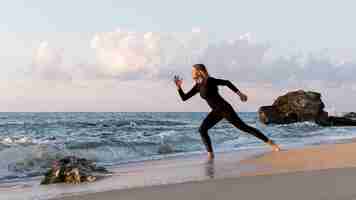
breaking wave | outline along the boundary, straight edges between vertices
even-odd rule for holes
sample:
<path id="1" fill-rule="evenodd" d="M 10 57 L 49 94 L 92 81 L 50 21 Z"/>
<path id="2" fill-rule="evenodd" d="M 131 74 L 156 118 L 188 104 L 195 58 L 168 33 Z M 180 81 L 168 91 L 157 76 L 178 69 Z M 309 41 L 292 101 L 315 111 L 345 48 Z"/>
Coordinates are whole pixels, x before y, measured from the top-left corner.
<path id="1" fill-rule="evenodd" d="M 18 179 L 41 175 L 45 170 L 49 168 L 54 160 L 70 155 L 79 156 L 96 161 L 98 165 L 110 165 L 140 160 L 161 159 L 168 155 L 205 151 L 197 129 L 207 113 L 1 113 L 0 118 L 0 181 Z M 256 113 L 240 113 L 241 117 L 249 124 L 258 128 L 278 142 L 283 144 L 302 143 L 321 143 L 326 141 L 352 138 L 356 136 L 356 128 L 325 128 L 310 122 L 299 123 L 284 125 L 265 126 L 257 122 Z M 227 150 L 231 149 L 263 146 L 264 144 L 247 134 L 241 132 L 225 121 L 215 126 L 209 133 L 216 149 Z"/>

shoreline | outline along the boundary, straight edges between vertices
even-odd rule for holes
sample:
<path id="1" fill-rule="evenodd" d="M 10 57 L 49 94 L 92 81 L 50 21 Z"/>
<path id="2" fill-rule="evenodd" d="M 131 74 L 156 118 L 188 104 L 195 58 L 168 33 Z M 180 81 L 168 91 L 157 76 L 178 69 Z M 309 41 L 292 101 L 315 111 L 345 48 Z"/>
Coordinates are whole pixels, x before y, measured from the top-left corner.
<path id="1" fill-rule="evenodd" d="M 152 163 L 156 162 L 180 160 L 193 159 L 204 159 L 205 152 L 201 151 L 194 151 L 196 152 L 191 152 L 168 154 L 164 154 L 135 160 L 131 160 L 103 165 L 99 165 L 111 170 L 112 169 L 125 168 L 129 166 L 133 166 L 140 165 L 147 163 Z M 234 154 L 241 153 L 245 155 L 243 156 L 265 153 L 269 153 L 269 147 L 263 146 L 254 146 L 252 147 L 243 148 L 235 149 L 218 149 L 215 153 L 219 156 L 227 154 Z M 283 145 L 283 147 L 287 147 L 287 149 L 292 149 L 310 147 L 323 145 L 328 144 L 350 143 L 356 140 L 352 138 L 350 139 L 338 139 L 334 141 L 323 141 L 320 143 L 316 143 L 312 142 L 308 143 L 301 143 L 287 144 L 287 146 Z M 42 178 L 42 174 L 41 176 L 32 176 L 23 178 L 5 179 L 0 181 L 0 188 L 2 185 L 11 184 L 26 182 L 37 181 Z"/>
<path id="2" fill-rule="evenodd" d="M 167 191 L 170 191 L 172 187 L 183 187 L 187 184 L 205 191 L 200 185 L 204 185 L 219 184 L 215 187 L 220 187 L 220 185 L 225 185 L 224 181 L 236 183 L 238 185 L 243 185 L 251 180 L 255 180 L 258 186 L 260 181 L 265 181 L 266 177 L 272 178 L 287 175 L 291 182 L 300 175 L 290 175 L 295 173 L 299 174 L 310 173 L 318 179 L 320 178 L 317 172 L 334 169 L 339 169 L 338 171 L 348 168 L 352 170 L 356 165 L 356 158 L 352 158 L 356 153 L 356 142 L 353 140 L 347 140 L 329 144 L 324 144 L 299 147 L 291 147 L 280 152 L 269 152 L 267 148 L 263 148 L 252 151 L 251 150 L 227 152 L 218 153 L 214 162 L 208 162 L 205 155 L 193 155 L 185 157 L 175 157 L 166 159 L 127 164 L 113 168 L 113 175 L 92 183 L 86 183 L 78 185 L 68 185 L 64 184 L 41 186 L 35 179 L 30 183 L 13 187 L 9 183 L 7 187 L 0 187 L 0 199 L 34 199 L 64 199 L 68 200 L 83 199 L 96 199 L 91 197 L 92 195 L 102 199 L 107 199 L 106 195 L 111 194 L 119 194 L 124 193 L 129 195 L 130 191 L 145 191 L 149 193 L 154 190 L 165 190 L 160 188 L 168 188 Z M 329 172 L 332 173 L 343 173 L 341 172 Z"/>
<path id="3" fill-rule="evenodd" d="M 113 167 L 108 169 L 114 174 L 91 183 L 84 183 L 77 185 L 63 184 L 39 185 L 40 181 L 40 177 L 34 179 L 23 183 L 21 182 L 0 184 L 0 199 L 37 199 L 50 199 L 65 196 L 79 195 L 83 194 L 114 190 L 122 190 L 126 189 L 148 187 L 156 185 L 163 185 L 188 182 L 191 181 L 201 181 L 221 177 L 238 176 L 242 170 L 248 170 L 253 171 L 254 169 L 246 168 L 236 169 L 236 164 L 240 161 L 246 158 L 256 156 L 266 152 L 266 149 L 262 148 L 253 150 L 249 149 L 229 152 L 223 152 L 217 153 L 218 157 L 213 163 L 207 161 L 205 154 L 197 154 L 172 157 L 167 159 L 143 161 L 144 162 L 135 162 Z"/>
<path id="4" fill-rule="evenodd" d="M 235 198 L 239 196 L 251 199 L 263 198 L 286 199 L 338 199 L 341 197 L 356 197 L 356 191 L 352 188 L 356 172 L 356 158 L 353 158 L 356 152 L 356 143 L 353 141 L 349 143 L 330 144 L 285 150 L 281 152 L 274 152 L 261 154 L 258 156 L 250 157 L 239 162 L 240 167 L 254 165 L 256 168 L 252 171 L 243 171 L 238 176 L 228 177 L 220 177 L 206 180 L 147 187 L 122 190 L 114 190 L 106 192 L 59 198 L 56 200 L 78 200 L 105 199 L 109 200 L 117 198 L 118 194 L 122 199 L 146 199 L 169 198 L 173 200 L 185 198 L 192 199 L 228 199 Z"/>
<path id="5" fill-rule="evenodd" d="M 291 200 L 310 199 L 334 200 L 335 199 L 352 199 L 356 198 L 356 192 L 354 188 L 354 182 L 356 171 L 356 167 L 351 168 L 341 168 L 289 173 L 269 175 L 253 176 L 244 176 L 236 178 L 230 178 L 182 183 L 178 184 L 154 186 L 142 188 L 134 188 L 123 190 L 115 190 L 103 192 L 58 198 L 52 200 L 95 200 L 99 199 L 106 200 L 115 200 L 119 199 L 132 200 L 138 200 L 143 199 L 147 200 L 168 199 L 172 200 L 191 199 L 202 199 L 206 200 L 227 199 L 235 199 L 239 198 L 248 199 L 278 199 L 283 200 L 287 199 Z"/>

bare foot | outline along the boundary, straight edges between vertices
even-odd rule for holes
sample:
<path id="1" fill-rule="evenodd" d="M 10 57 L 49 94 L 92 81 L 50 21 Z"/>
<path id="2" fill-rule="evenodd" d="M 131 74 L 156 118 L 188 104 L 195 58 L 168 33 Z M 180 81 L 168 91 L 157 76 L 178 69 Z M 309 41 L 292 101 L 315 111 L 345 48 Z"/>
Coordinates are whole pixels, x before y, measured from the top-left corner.
<path id="1" fill-rule="evenodd" d="M 215 157 L 213 152 L 208 152 L 208 158 L 209 160 L 213 160 L 214 158 Z"/>
<path id="2" fill-rule="evenodd" d="M 272 144 L 274 145 L 271 145 L 274 152 L 278 152 L 282 150 L 281 149 L 277 144 Z"/>
<path id="3" fill-rule="evenodd" d="M 272 147 L 272 151 L 277 152 L 281 151 L 280 147 L 271 140 L 267 142 L 269 143 L 268 144 Z"/>

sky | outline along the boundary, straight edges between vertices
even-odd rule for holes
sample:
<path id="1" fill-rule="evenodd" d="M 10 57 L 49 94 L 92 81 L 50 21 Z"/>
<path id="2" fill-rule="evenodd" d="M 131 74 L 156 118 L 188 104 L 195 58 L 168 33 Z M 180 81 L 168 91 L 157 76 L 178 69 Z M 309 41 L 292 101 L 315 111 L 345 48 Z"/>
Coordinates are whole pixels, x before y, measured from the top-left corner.
<path id="1" fill-rule="evenodd" d="M 353 9 L 356 5 L 354 1 L 342 0 L 338 1 L 304 0 L 295 1 L 283 0 L 259 1 L 255 0 L 245 1 L 240 0 L 228 1 L 165 1 L 161 0 L 143 1 L 123 1 L 119 0 L 85 1 L 12 0 L 2 4 L 0 11 L 0 90 L 2 94 L 0 100 L 0 111 L 9 112 L 97 112 L 206 111 L 210 111 L 205 102 L 197 96 L 184 103 L 180 101 L 172 80 L 174 73 L 184 77 L 184 89 L 188 90 L 193 85 L 190 75 L 191 65 L 204 62 L 213 76 L 230 80 L 250 97 L 248 103 L 241 103 L 238 97 L 226 88 L 221 88 L 222 95 L 239 111 L 256 111 L 260 106 L 272 104 L 274 99 L 289 91 L 302 89 L 320 92 L 329 112 L 334 113 L 356 110 L 356 79 L 353 75 L 356 71 L 356 29 L 352 21 L 356 16 Z"/>

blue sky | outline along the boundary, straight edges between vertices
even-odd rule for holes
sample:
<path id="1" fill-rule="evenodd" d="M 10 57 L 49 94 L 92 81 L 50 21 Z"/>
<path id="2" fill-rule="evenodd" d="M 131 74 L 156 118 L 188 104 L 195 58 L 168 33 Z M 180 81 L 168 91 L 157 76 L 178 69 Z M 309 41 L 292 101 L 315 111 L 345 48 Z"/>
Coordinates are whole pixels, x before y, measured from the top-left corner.
<path id="1" fill-rule="evenodd" d="M 332 47 L 354 47 L 349 43 L 356 33 L 356 29 L 352 24 L 352 20 L 355 16 L 354 9 L 356 3 L 352 1 L 324 1 L 318 0 L 310 1 L 306 0 L 294 1 L 284 0 L 260 1 L 256 0 L 246 1 L 237 0 L 233 1 L 203 1 L 199 0 L 193 1 L 184 0 L 178 1 L 165 1 L 161 0 L 149 1 L 116 1 L 112 0 L 92 1 L 77 0 L 73 1 L 50 1 L 42 0 L 26 1 L 14 0 L 3 3 L 0 14 L 0 31 L 13 33 L 30 32 L 47 32 L 51 33 L 66 32 L 86 32 L 109 31 L 118 26 L 125 27 L 137 31 L 179 31 L 186 30 L 192 27 L 199 26 L 212 33 L 221 36 L 244 32 L 252 32 L 257 34 L 265 40 L 276 40 L 311 46 L 315 48 Z"/>
<path id="2" fill-rule="evenodd" d="M 338 97 L 346 92 L 355 90 L 353 78 L 347 75 L 356 71 L 354 63 L 356 48 L 355 38 L 356 29 L 352 22 L 356 15 L 353 9 L 356 5 L 354 1 L 334 1 L 308 0 L 291 1 L 283 0 L 259 1 L 255 0 L 245 1 L 189 1 L 185 0 L 175 1 L 111 1 L 107 0 L 97 1 L 75 0 L 77 1 L 13 0 L 2 4 L 0 11 L 0 51 L 1 79 L 8 82 L 4 90 L 10 95 L 2 104 L 3 110 L 12 111 L 31 110 L 33 102 L 47 105 L 40 111 L 73 111 L 77 108 L 81 111 L 88 109 L 92 111 L 148 111 L 152 110 L 171 111 L 184 109 L 201 111 L 207 109 L 204 104 L 196 100 L 185 106 L 178 104 L 174 92 L 167 100 L 169 106 L 162 108 L 152 100 L 152 104 L 139 106 L 129 105 L 130 99 L 120 106 L 113 104 L 104 107 L 89 105 L 78 108 L 75 94 L 83 84 L 88 88 L 101 88 L 108 79 L 117 81 L 108 85 L 126 84 L 135 85 L 135 81 L 142 81 L 156 90 L 163 90 L 169 93 L 174 87 L 166 90 L 164 79 L 156 78 L 171 71 L 189 74 L 189 62 L 176 61 L 187 57 L 208 44 L 216 44 L 218 50 L 209 49 L 199 54 L 199 58 L 192 56 L 191 60 L 210 63 L 212 71 L 222 76 L 233 73 L 229 78 L 236 77 L 236 82 L 246 86 L 247 90 L 257 92 L 268 86 L 272 93 L 264 98 L 252 99 L 250 104 L 242 105 L 242 109 L 253 111 L 261 104 L 269 104 L 275 96 L 289 89 L 304 87 L 325 92 L 326 101 L 331 101 L 335 110 L 347 110 L 355 99 L 351 96 L 348 101 L 332 97 L 331 92 L 336 93 Z M 52 86 L 45 88 L 38 82 L 56 78 L 56 86 L 72 92 L 71 96 L 60 93 L 61 100 L 48 100 L 46 95 Z M 97 89 L 87 89 L 89 102 L 99 98 L 103 103 L 114 99 L 120 103 L 120 99 L 103 94 L 100 98 L 94 94 Z M 308 70 L 302 70 L 298 60 L 280 61 L 279 56 L 297 56 L 310 59 L 306 65 Z M 159 49 L 164 48 L 168 51 L 158 51 L 147 53 L 147 42 Z M 176 49 L 183 37 L 186 41 L 190 50 Z M 231 46 L 224 44 L 232 40 L 245 40 L 249 43 L 237 42 L 233 51 Z M 264 58 L 271 54 L 278 59 L 265 61 L 258 56 L 261 51 Z M 32 85 L 32 90 L 37 92 L 23 94 L 25 87 L 21 85 Z M 127 99 L 148 98 L 149 93 L 142 92 L 142 98 L 134 94 Z M 145 33 L 155 33 L 146 42 L 141 41 Z M 105 94 L 117 93 L 115 87 L 109 86 Z M 16 96 L 25 96 L 29 99 L 25 101 L 14 100 Z M 249 78 L 238 76 L 242 71 L 249 74 Z M 127 34 L 130 36 L 129 44 L 125 44 Z M 73 81 L 69 83 L 65 81 L 67 77 Z M 268 51 L 260 46 L 269 46 Z M 327 60 L 334 57 L 332 64 Z M 240 64 L 234 69 L 234 62 Z M 53 104 L 60 105 L 55 110 Z M 155 83 L 164 81 L 160 86 Z M 111 43 L 121 45 L 113 47 Z M 302 79 L 297 84 L 295 79 Z M 168 57 L 174 60 L 167 62 Z M 33 82 L 21 83 L 25 80 Z M 130 46 L 123 49 L 122 45 Z M 199 30 L 197 35 L 193 30 Z M 247 33 L 248 37 L 241 38 Z M 80 81 L 80 86 L 76 85 Z"/>

